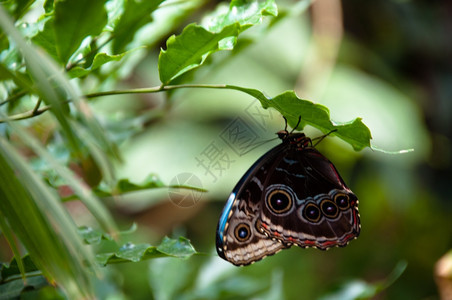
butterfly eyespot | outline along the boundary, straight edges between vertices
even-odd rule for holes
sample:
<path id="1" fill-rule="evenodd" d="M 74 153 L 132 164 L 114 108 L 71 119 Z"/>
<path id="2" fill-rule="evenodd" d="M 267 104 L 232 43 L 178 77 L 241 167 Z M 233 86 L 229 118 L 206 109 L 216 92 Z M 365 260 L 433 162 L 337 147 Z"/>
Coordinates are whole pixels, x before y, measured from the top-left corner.
<path id="1" fill-rule="evenodd" d="M 320 206 L 322 212 L 326 217 L 330 218 L 334 218 L 338 216 L 339 211 L 338 207 L 335 202 L 332 201 L 327 199 L 325 199 L 321 201 Z"/>
<path id="2" fill-rule="evenodd" d="M 340 193 L 340 194 L 335 195 L 334 200 L 334 201 L 338 207 L 342 210 L 345 210 L 349 208 L 350 206 L 349 196 L 345 194 Z"/>
<path id="3" fill-rule="evenodd" d="M 320 220 L 321 216 L 321 213 L 319 208 L 316 204 L 312 203 L 309 203 L 304 206 L 304 208 L 302 214 L 305 219 L 311 222 L 316 223 Z"/>
<path id="4" fill-rule="evenodd" d="M 251 235 L 251 231 L 249 225 L 244 223 L 243 223 L 236 225 L 234 232 L 235 236 L 238 241 L 243 242 L 247 241 L 250 237 Z"/>
<path id="5" fill-rule="evenodd" d="M 268 196 L 267 197 L 267 205 L 270 210 L 274 213 L 277 214 L 281 214 L 285 213 L 291 209 L 292 207 L 293 202 L 292 195 L 286 191 L 277 189 L 270 192 Z"/>

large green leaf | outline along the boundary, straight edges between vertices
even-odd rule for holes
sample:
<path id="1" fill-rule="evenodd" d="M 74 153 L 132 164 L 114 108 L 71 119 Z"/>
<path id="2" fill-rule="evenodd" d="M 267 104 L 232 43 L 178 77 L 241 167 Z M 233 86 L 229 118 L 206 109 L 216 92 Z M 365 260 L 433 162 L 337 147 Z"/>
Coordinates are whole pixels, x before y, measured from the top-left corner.
<path id="1" fill-rule="evenodd" d="M 44 26 L 42 30 L 32 38 L 32 42 L 37 45 L 41 47 L 56 61 L 60 63 L 64 63 L 58 55 L 57 50 L 57 46 L 55 38 L 54 17 L 49 17 Z"/>
<path id="2" fill-rule="evenodd" d="M 159 73 L 162 83 L 167 84 L 176 77 L 184 73 L 201 65 L 207 57 L 207 56 L 216 51 L 230 49 L 229 46 L 220 47 L 219 43 L 226 38 L 238 35 L 239 25 L 235 23 L 224 28 L 221 32 L 215 33 L 210 32 L 202 27 L 195 24 L 191 24 L 184 28 L 183 32 L 178 36 L 171 36 L 167 41 L 167 50 L 162 49 L 159 58 Z"/>
<path id="3" fill-rule="evenodd" d="M 158 6 L 164 0 L 150 0 L 142 1 L 130 0 L 126 0 L 124 12 L 117 23 L 113 32 L 114 39 L 113 42 L 113 52 L 116 54 L 123 52 L 128 43 L 132 41 L 136 32 L 139 29 L 152 20 L 151 14 Z"/>
<path id="4" fill-rule="evenodd" d="M 55 34 L 56 46 L 59 56 L 64 63 L 67 63 L 69 59 L 80 46 L 81 42 L 88 36 L 96 36 L 101 33 L 107 22 L 107 13 L 104 6 L 105 0 L 64 0 L 64 1 L 55 1 Z"/>
<path id="5" fill-rule="evenodd" d="M 96 258 L 99 263 L 103 265 L 115 263 L 132 262 L 138 262 L 144 260 L 162 257 L 188 258 L 197 253 L 188 239 L 181 237 L 177 239 L 172 239 L 165 237 L 159 246 L 152 246 L 148 244 L 140 244 L 136 245 L 131 243 L 124 244 L 117 252 L 100 254 L 96 255 Z"/>
<path id="6" fill-rule="evenodd" d="M 224 11 L 220 8 L 208 20 L 204 26 L 193 24 L 187 25 L 179 36 L 171 36 L 167 41 L 167 50 L 161 50 L 159 58 L 159 73 L 161 82 L 165 85 L 181 75 L 191 70 L 200 66 L 210 54 L 220 50 L 233 50 L 239 33 L 252 26 L 262 22 L 263 16 L 268 15 L 277 16 L 277 10 L 274 0 L 260 1 L 232 1 L 228 10 Z"/>
<path id="7" fill-rule="evenodd" d="M 367 126 L 358 118 L 346 123 L 339 123 L 331 121 L 328 108 L 322 105 L 298 98 L 296 94 L 292 91 L 287 91 L 272 98 L 265 96 L 261 91 L 237 86 L 227 85 L 228 88 L 239 90 L 245 92 L 259 100 L 264 108 L 273 108 L 280 112 L 287 120 L 289 124 L 294 128 L 296 125 L 299 130 L 303 129 L 306 125 L 310 125 L 320 130 L 326 134 L 331 132 L 331 135 L 337 136 L 352 146 L 357 152 L 370 146 L 371 133 Z"/>

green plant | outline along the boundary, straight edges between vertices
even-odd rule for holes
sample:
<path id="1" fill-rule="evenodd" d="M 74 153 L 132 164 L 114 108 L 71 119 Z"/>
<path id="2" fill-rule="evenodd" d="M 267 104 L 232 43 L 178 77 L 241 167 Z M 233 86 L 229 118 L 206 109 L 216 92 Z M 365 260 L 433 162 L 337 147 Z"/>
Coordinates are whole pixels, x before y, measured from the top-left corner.
<path id="1" fill-rule="evenodd" d="M 2 98 L 0 105 L 0 172 L 3 179 L 0 183 L 0 227 L 14 254 L 14 260 L 8 265 L 2 265 L 0 291 L 14 297 L 24 292 L 18 275 L 44 297 L 45 278 L 53 285 L 57 285 L 68 298 L 99 298 L 96 276 L 102 273 L 100 265 L 124 262 L 135 262 L 158 257 L 186 258 L 197 253 L 186 238 L 166 239 L 157 247 L 145 243 L 135 244 L 128 243 L 111 251 L 95 248 L 92 244 L 113 243 L 126 233 L 119 232 L 109 209 L 109 199 L 135 191 L 162 188 L 170 185 L 151 175 L 140 185 L 127 178 L 117 178 L 114 166 L 122 161 L 118 147 L 126 138 L 137 134 L 148 124 L 165 117 L 174 106 L 173 95 L 183 89 L 235 90 L 258 100 L 264 109 L 274 109 L 287 118 L 289 125 L 294 126 L 301 115 L 300 130 L 308 125 L 338 137 L 358 151 L 370 146 L 370 131 L 359 118 L 343 123 L 331 121 L 328 108 L 300 98 L 291 90 L 269 98 L 262 90 L 237 85 L 196 83 L 202 68 L 220 65 L 257 41 L 245 35 L 247 30 L 257 28 L 265 35 L 273 26 L 289 15 L 289 8 L 279 13 L 275 1 L 233 1 L 228 5 L 222 3 L 212 11 L 206 10 L 203 23 L 184 24 L 208 3 L 201 1 L 139 1 L 101 0 L 89 1 L 68 0 L 64 1 L 2 1 L 0 8 L 0 71 Z M 149 109 L 128 119 L 100 116 L 92 106 L 99 99 L 114 95 L 164 94 L 164 105 Z M 136 66 L 147 52 L 156 51 L 160 42 L 166 40 L 166 44 L 158 54 L 158 73 L 160 81 L 155 87 L 124 89 L 117 89 L 130 69 Z M 64 204 L 71 201 L 80 201 L 97 221 L 98 230 L 77 226 Z M 199 297 L 217 297 L 228 288 L 217 283 L 216 291 L 198 288 Z M 176 291 L 157 282 L 152 282 L 158 292 L 170 295 Z M 275 289 L 267 292 L 269 298 L 276 293 L 281 276 L 274 273 Z M 302 13 L 310 2 L 302 1 L 291 13 Z M 263 292 L 250 281 L 250 290 L 244 293 Z M 20 245 L 30 254 L 21 260 Z M 371 286 L 366 290 L 371 296 L 380 290 Z M 229 51 L 214 62 L 215 53 Z M 182 186 L 182 188 L 204 191 L 201 187 Z M 177 267 L 168 271 L 171 276 L 176 276 Z M 134 124 L 127 125 L 127 120 L 134 120 Z M 38 13 L 37 19 L 27 21 Z M 119 121 L 122 126 L 114 126 Z"/>

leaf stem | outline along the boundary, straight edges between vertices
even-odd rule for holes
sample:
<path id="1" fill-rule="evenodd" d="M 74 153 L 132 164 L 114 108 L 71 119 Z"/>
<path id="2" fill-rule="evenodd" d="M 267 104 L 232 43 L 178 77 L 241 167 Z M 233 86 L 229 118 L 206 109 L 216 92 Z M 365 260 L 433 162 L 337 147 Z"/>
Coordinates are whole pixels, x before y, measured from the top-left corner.
<path id="1" fill-rule="evenodd" d="M 92 93 L 84 95 L 84 97 L 90 99 L 105 96 L 128 94 L 133 94 L 154 93 L 171 90 L 185 88 L 197 88 L 220 89 L 229 89 L 238 90 L 244 92 L 253 96 L 252 94 L 246 91 L 246 89 L 242 89 L 235 86 L 223 84 L 183 84 L 179 85 L 171 85 L 165 86 L 163 85 L 154 87 L 146 88 L 131 89 L 119 90 L 115 90 L 102 92 Z M 5 123 L 7 119 L 11 121 L 20 120 L 31 118 L 39 115 L 52 108 L 49 106 L 40 107 L 41 103 L 41 99 L 39 99 L 36 105 L 32 110 L 10 116 L 6 119 L 0 118 L 0 123 Z M 66 100 L 69 102 L 72 100 Z"/>

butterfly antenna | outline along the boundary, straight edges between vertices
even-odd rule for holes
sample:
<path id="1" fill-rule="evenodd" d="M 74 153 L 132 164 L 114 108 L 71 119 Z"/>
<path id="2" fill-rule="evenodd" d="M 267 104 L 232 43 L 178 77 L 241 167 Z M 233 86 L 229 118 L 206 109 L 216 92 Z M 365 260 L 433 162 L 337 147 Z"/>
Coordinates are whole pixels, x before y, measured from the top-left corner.
<path id="1" fill-rule="evenodd" d="M 319 140 L 312 146 L 315 147 L 321 142 L 321 141 L 332 133 L 337 131 L 337 129 L 333 129 L 335 130 L 332 130 L 326 134 L 323 135 L 319 137 L 317 137 L 311 140 L 315 141 L 313 140 Z"/>
<path id="2" fill-rule="evenodd" d="M 258 143 L 254 145 L 249 149 L 243 153 L 238 156 L 242 156 L 246 154 L 263 145 L 267 143 L 275 140 L 279 138 L 277 137 L 275 138 L 269 139 Z"/>
<path id="3" fill-rule="evenodd" d="M 301 114 L 298 119 L 298 121 L 296 125 L 292 130 L 290 133 L 291 134 L 297 129 L 301 121 Z M 287 120 L 286 122 L 286 127 L 287 125 Z"/>

